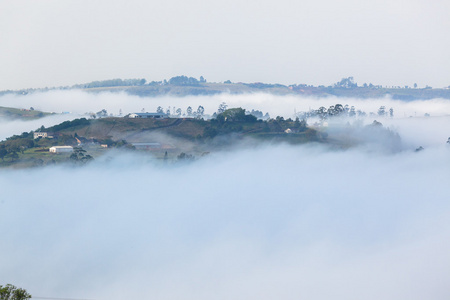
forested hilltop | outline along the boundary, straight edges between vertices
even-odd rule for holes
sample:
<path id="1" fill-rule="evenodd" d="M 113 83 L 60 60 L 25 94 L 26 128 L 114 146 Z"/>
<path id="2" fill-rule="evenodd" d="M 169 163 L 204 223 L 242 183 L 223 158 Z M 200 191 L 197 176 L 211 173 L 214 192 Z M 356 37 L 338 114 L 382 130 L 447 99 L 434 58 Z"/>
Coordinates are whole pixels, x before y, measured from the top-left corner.
<path id="1" fill-rule="evenodd" d="M 186 76 L 176 76 L 167 80 L 147 82 L 147 79 L 117 79 L 98 81 L 70 86 L 38 89 L 27 89 L 15 91 L 8 90 L 0 92 L 0 95 L 9 94 L 26 94 L 39 91 L 58 90 L 80 90 L 97 93 L 100 92 L 125 92 L 131 95 L 137 95 L 143 97 L 155 97 L 167 95 L 174 96 L 211 95 L 225 93 L 233 94 L 254 93 L 262 92 L 280 95 L 303 95 L 321 97 L 333 96 L 342 97 L 373 98 L 377 98 L 389 96 L 395 99 L 407 101 L 419 99 L 426 99 L 439 98 L 450 99 L 450 86 L 446 88 L 433 88 L 429 86 L 419 87 L 416 83 L 412 86 L 383 86 L 370 83 L 357 84 L 352 77 L 344 78 L 332 85 L 328 86 L 321 85 L 317 86 L 305 84 L 294 84 L 288 85 L 260 83 L 261 82 L 252 83 L 232 82 L 229 80 L 222 82 L 209 82 L 202 76 L 198 79 Z"/>
<path id="2" fill-rule="evenodd" d="M 82 164 L 102 155 L 112 149 L 121 149 L 125 151 L 140 151 L 151 154 L 156 158 L 168 160 L 192 159 L 210 151 L 220 150 L 237 144 L 245 138 L 250 138 L 254 143 L 267 142 L 286 142 L 295 144 L 316 141 L 324 141 L 324 136 L 315 129 L 308 127 L 305 121 L 297 119 L 293 120 L 280 117 L 266 121 L 258 120 L 255 116 L 248 114 L 241 108 L 226 109 L 214 119 L 206 120 L 199 118 L 165 118 L 161 119 L 145 118 L 110 117 L 93 119 L 82 118 L 69 121 L 47 128 L 43 126 L 35 130 L 10 137 L 0 143 L 0 166 L 26 167 L 38 166 L 63 162 Z M 72 147 L 71 151 L 66 153 L 51 153 L 51 147 Z"/>
<path id="3" fill-rule="evenodd" d="M 400 143 L 398 135 L 385 128 L 379 122 L 350 129 L 345 125 L 342 132 L 337 126 L 331 131 L 327 131 L 325 119 L 312 125 L 308 125 L 305 119 L 285 119 L 281 117 L 265 120 L 260 119 L 241 108 L 231 108 L 223 111 L 208 121 L 200 117 L 180 118 L 169 117 L 154 118 L 109 117 L 90 119 L 83 118 L 69 121 L 47 128 L 43 126 L 35 130 L 10 137 L 0 143 L 0 167 L 29 167 L 63 163 L 82 165 L 109 152 L 113 149 L 121 151 L 137 151 L 143 154 L 149 154 L 152 158 L 166 162 L 193 160 L 211 152 L 221 151 L 234 147 L 253 147 L 263 143 L 276 144 L 285 143 L 292 144 L 319 143 L 344 149 L 364 143 L 369 139 L 371 143 L 386 143 L 392 146 L 389 151 L 397 151 Z M 329 118 L 343 118 L 344 111 L 339 115 L 330 115 Z"/>

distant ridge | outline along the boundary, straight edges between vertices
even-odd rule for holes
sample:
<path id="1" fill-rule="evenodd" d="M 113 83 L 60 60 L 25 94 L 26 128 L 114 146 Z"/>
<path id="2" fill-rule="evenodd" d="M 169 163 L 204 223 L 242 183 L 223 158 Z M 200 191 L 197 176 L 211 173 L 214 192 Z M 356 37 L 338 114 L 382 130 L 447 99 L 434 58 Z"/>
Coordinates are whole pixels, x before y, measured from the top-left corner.
<path id="1" fill-rule="evenodd" d="M 353 77 L 344 78 L 340 81 L 331 86 L 316 86 L 304 84 L 296 84 L 288 85 L 263 83 L 259 82 L 253 83 L 234 83 L 228 80 L 220 83 L 208 82 L 202 77 L 198 80 L 195 78 L 182 75 L 174 77 L 168 80 L 147 82 L 145 79 L 114 79 L 98 81 L 70 86 L 36 89 L 25 89 L 14 91 L 9 90 L 0 92 L 0 96 L 7 94 L 25 95 L 36 92 L 44 92 L 54 90 L 80 90 L 93 93 L 108 92 L 124 92 L 130 95 L 136 95 L 142 97 L 149 97 L 172 96 L 178 97 L 223 94 L 267 93 L 278 95 L 297 95 L 319 97 L 347 97 L 368 99 L 369 98 L 377 98 L 390 97 L 394 99 L 405 101 L 422 100 L 437 98 L 450 99 L 450 87 L 438 89 L 427 86 L 425 88 L 409 87 L 386 87 L 365 83 L 360 86 L 354 82 Z"/>

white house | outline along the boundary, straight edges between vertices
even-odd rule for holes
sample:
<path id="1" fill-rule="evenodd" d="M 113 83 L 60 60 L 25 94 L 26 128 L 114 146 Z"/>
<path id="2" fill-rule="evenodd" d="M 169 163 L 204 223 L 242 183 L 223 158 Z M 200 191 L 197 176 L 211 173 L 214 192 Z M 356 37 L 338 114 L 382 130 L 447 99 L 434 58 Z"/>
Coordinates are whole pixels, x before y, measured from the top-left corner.
<path id="1" fill-rule="evenodd" d="M 73 152 L 73 147 L 71 146 L 54 146 L 49 148 L 49 152 L 54 153 L 69 153 Z"/>
<path id="2" fill-rule="evenodd" d="M 48 133 L 46 132 L 34 132 L 33 137 L 34 135 L 34 139 L 40 138 L 44 138 L 48 137 Z"/>

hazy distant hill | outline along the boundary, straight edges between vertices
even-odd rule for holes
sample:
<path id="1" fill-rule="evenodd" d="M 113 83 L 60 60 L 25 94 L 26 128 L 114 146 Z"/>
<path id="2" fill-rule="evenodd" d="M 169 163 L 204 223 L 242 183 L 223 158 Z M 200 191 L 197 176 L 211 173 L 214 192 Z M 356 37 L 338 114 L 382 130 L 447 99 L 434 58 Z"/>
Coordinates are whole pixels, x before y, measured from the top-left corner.
<path id="1" fill-rule="evenodd" d="M 167 81 L 154 81 L 147 83 L 145 79 L 117 79 L 98 81 L 82 84 L 77 84 L 70 87 L 63 87 L 39 89 L 28 89 L 17 91 L 6 91 L 0 92 L 0 95 L 10 93 L 22 94 L 23 95 L 37 91 L 60 90 L 81 90 L 94 93 L 105 92 L 122 92 L 143 97 L 154 97 L 167 95 L 181 97 L 186 96 L 209 95 L 224 93 L 234 94 L 253 93 L 267 93 L 279 95 L 299 95 L 321 97 L 326 97 L 330 96 L 343 97 L 372 98 L 389 97 L 400 100 L 408 101 L 420 99 L 425 99 L 439 98 L 450 99 L 450 88 L 440 89 L 434 89 L 430 87 L 423 88 L 397 87 L 383 87 L 379 85 L 368 84 L 358 85 L 354 82 L 352 77 L 345 78 L 331 86 L 315 86 L 304 84 L 296 84 L 288 85 L 260 83 L 247 83 L 226 81 L 222 83 L 218 83 L 208 82 L 202 77 L 198 80 L 192 77 L 182 76 L 176 76 Z"/>
<path id="2" fill-rule="evenodd" d="M 34 110 L 33 108 L 27 109 L 21 109 L 6 107 L 0 107 L 0 118 L 17 119 L 27 120 L 28 119 L 35 119 L 43 117 L 47 115 L 48 115 L 52 114 L 50 113 Z"/>

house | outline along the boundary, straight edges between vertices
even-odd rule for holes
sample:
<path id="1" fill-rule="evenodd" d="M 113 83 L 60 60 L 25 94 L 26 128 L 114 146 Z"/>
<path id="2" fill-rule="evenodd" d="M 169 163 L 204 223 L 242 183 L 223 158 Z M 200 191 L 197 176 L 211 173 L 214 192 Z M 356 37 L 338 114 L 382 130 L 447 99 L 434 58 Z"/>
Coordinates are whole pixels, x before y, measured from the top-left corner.
<path id="1" fill-rule="evenodd" d="M 45 138 L 49 137 L 47 132 L 34 132 L 33 135 L 34 139 L 41 138 Z"/>
<path id="2" fill-rule="evenodd" d="M 73 147 L 71 146 L 52 146 L 54 147 L 50 147 L 49 150 L 50 153 L 69 153 L 73 152 Z"/>
<path id="3" fill-rule="evenodd" d="M 149 113 L 145 112 L 147 113 L 133 113 L 128 115 L 129 118 L 148 118 L 159 119 L 168 118 L 169 116 L 168 114 L 162 113 Z"/>

